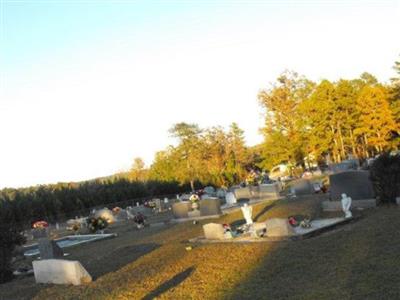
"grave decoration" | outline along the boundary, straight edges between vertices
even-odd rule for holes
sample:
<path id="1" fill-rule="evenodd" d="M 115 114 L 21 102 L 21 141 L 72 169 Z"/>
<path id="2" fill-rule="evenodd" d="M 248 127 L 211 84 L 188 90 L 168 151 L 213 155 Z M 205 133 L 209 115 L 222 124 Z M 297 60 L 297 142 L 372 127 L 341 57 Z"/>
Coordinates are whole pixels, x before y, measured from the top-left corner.
<path id="1" fill-rule="evenodd" d="M 102 231 L 108 226 L 108 223 L 106 219 L 102 217 L 91 217 L 87 219 L 88 229 L 93 233 L 95 233 L 99 231 L 101 232 Z"/>
<path id="2" fill-rule="evenodd" d="M 345 218 L 350 218 L 352 217 L 352 213 L 351 213 L 350 209 L 352 202 L 352 198 L 348 196 L 344 193 L 340 196 L 342 197 L 341 202 L 343 211 L 345 215 Z"/>
<path id="3" fill-rule="evenodd" d="M 47 228 L 49 225 L 46 221 L 42 220 L 41 221 L 37 221 L 32 224 L 32 228 L 35 229 L 40 229 Z"/>
<path id="4" fill-rule="evenodd" d="M 295 215 L 293 216 L 289 216 L 288 219 L 288 223 L 293 227 L 299 227 L 299 226 L 303 228 L 311 228 L 311 219 L 309 216 L 299 215 Z"/>
<path id="5" fill-rule="evenodd" d="M 135 223 L 138 229 L 139 229 L 143 228 L 145 224 L 145 220 L 146 218 L 142 213 L 138 212 L 134 217 L 133 220 Z"/>
<path id="6" fill-rule="evenodd" d="M 199 204 L 198 203 L 200 199 L 198 195 L 196 194 L 194 194 L 190 196 L 189 200 L 192 204 L 192 208 L 196 210 L 197 209 L 199 208 Z"/>

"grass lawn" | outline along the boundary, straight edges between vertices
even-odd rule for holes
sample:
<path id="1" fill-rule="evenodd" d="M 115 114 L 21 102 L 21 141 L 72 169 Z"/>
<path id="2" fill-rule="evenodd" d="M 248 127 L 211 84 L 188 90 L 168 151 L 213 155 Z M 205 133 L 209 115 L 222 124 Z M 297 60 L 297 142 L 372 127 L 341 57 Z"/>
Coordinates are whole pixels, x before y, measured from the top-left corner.
<path id="1" fill-rule="evenodd" d="M 37 297 L 35 299 L 151 299 L 155 298 L 164 299 L 365 299 L 398 299 L 400 292 L 398 281 L 400 277 L 400 232 L 398 228 L 400 224 L 400 209 L 396 207 L 382 207 L 363 212 L 363 217 L 356 222 L 316 237 L 304 240 L 269 243 L 235 244 L 207 244 L 195 247 L 190 251 L 185 250 L 186 240 L 202 234 L 201 225 L 208 221 L 195 225 L 188 223 L 171 225 L 163 229 L 157 228 L 148 228 L 138 232 L 121 226 L 119 238 L 84 245 L 71 249 L 71 259 L 79 259 L 96 280 L 88 285 L 78 287 L 68 286 L 35 285 L 32 278 L 17 280 L 7 284 L 0 285 L 0 294 L 5 299 Z M 259 222 L 271 217 L 285 217 L 292 214 L 308 214 L 318 218 L 320 214 L 320 198 L 315 197 L 311 199 L 283 200 L 276 203 L 261 203 L 254 208 L 253 215 Z M 220 218 L 217 222 L 239 223 L 242 218 L 240 211 Z"/>

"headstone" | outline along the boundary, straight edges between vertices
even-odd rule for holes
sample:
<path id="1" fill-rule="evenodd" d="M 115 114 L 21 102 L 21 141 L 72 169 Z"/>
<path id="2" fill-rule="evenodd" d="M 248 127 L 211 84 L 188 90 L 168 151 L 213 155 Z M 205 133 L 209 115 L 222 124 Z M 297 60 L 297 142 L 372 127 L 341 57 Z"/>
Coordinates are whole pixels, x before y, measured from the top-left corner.
<path id="1" fill-rule="evenodd" d="M 164 198 L 164 204 L 168 204 L 169 203 L 169 199 L 168 198 Z"/>
<path id="2" fill-rule="evenodd" d="M 346 195 L 350 197 L 354 200 L 372 199 L 376 197 L 375 196 L 372 183 L 369 178 L 369 171 L 348 171 L 335 174 L 329 176 L 330 184 L 330 196 L 331 200 L 336 201 L 341 201 L 341 194 L 345 193 Z"/>
<path id="3" fill-rule="evenodd" d="M 224 232 L 225 232 L 224 228 L 222 224 L 213 223 L 209 223 L 204 225 L 203 224 L 203 228 L 204 234 L 206 239 L 217 240 L 224 239 L 225 237 Z"/>
<path id="4" fill-rule="evenodd" d="M 314 194 L 315 192 L 314 188 L 310 180 L 304 179 L 298 179 L 300 180 L 293 181 L 291 188 L 292 195 L 293 194 L 297 196 L 305 195 Z"/>
<path id="5" fill-rule="evenodd" d="M 235 194 L 236 199 L 240 200 L 241 199 L 250 199 L 252 196 L 249 187 L 243 187 L 241 188 L 237 188 L 233 190 L 234 196 Z"/>
<path id="6" fill-rule="evenodd" d="M 225 197 L 226 201 L 227 204 L 229 205 L 233 205 L 237 203 L 237 200 L 233 192 L 228 192 Z"/>
<path id="7" fill-rule="evenodd" d="M 400 197 L 396 197 L 396 204 L 399 205 L 400 205 Z"/>
<path id="8" fill-rule="evenodd" d="M 159 198 L 155 199 L 154 198 L 155 207 L 158 212 L 161 212 L 163 208 L 162 209 L 162 204 L 161 199 L 157 199 Z"/>
<path id="9" fill-rule="evenodd" d="M 200 212 L 201 216 L 215 215 L 219 215 L 222 214 L 221 207 L 221 202 L 219 198 L 215 198 L 213 199 L 205 199 L 200 201 Z"/>
<path id="10" fill-rule="evenodd" d="M 38 246 L 40 254 L 41 259 L 47 259 L 60 258 L 64 256 L 63 250 L 61 249 L 55 241 L 51 240 L 46 237 L 47 238 L 40 238 L 38 241 Z"/>
<path id="11" fill-rule="evenodd" d="M 217 188 L 216 196 L 221 199 L 225 199 L 226 195 L 227 194 L 225 190 L 221 188 L 219 188 L 218 190 Z"/>
<path id="12" fill-rule="evenodd" d="M 287 219 L 281 218 L 271 218 L 273 219 L 269 219 L 266 221 L 267 235 L 269 237 L 277 237 L 290 236 L 295 234 L 294 230 L 290 224 L 289 223 Z"/>
<path id="13" fill-rule="evenodd" d="M 176 218 L 188 218 L 188 213 L 191 208 L 191 203 L 186 201 L 181 201 L 183 202 L 178 202 L 173 204 L 172 207 L 172 211 L 175 219 Z"/>
<path id="14" fill-rule="evenodd" d="M 215 194 L 215 190 L 214 187 L 210 186 L 208 186 L 204 188 L 204 193 L 209 195 L 212 196 Z"/>
<path id="15" fill-rule="evenodd" d="M 109 224 L 114 223 L 116 221 L 114 216 L 112 212 L 112 211 L 107 208 L 103 208 L 103 209 L 96 211 L 95 216 L 97 218 L 101 217 L 105 219 Z"/>
<path id="16" fill-rule="evenodd" d="M 270 184 L 263 184 L 259 185 L 259 197 L 264 198 L 278 198 L 279 196 L 280 186 L 278 182 Z"/>
<path id="17" fill-rule="evenodd" d="M 91 282 L 92 278 L 83 266 L 77 261 L 73 261 L 54 259 L 45 259 L 47 260 L 34 261 L 32 262 L 36 283 L 68 284 L 78 285 Z"/>

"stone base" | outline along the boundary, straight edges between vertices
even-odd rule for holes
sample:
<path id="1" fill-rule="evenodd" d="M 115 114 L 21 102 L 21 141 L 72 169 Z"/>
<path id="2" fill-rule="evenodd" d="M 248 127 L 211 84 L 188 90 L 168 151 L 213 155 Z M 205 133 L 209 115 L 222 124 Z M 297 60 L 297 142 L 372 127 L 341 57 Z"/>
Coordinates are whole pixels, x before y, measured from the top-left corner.
<path id="1" fill-rule="evenodd" d="M 91 282 L 92 278 L 85 268 L 81 265 L 79 261 L 72 261 L 57 259 L 47 259 L 49 260 L 32 261 L 33 267 L 36 283 L 68 284 L 78 285 Z"/>
<path id="2" fill-rule="evenodd" d="M 376 207 L 376 199 L 367 199 L 363 200 L 353 200 L 351 206 L 352 209 L 357 208 L 365 209 L 368 208 L 372 208 Z M 322 209 L 325 211 L 342 211 L 342 208 L 341 201 L 325 201 L 323 202 L 322 203 Z"/>

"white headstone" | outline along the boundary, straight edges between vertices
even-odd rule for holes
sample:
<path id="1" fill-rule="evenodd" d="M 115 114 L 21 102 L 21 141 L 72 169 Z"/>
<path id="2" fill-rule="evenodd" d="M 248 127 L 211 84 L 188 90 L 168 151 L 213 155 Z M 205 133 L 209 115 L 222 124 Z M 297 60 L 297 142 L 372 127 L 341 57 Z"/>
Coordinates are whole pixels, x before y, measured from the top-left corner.
<path id="1" fill-rule="evenodd" d="M 164 202 L 165 204 L 169 203 L 169 199 L 168 198 L 164 198 Z"/>
<path id="2" fill-rule="evenodd" d="M 226 202 L 228 205 L 232 205 L 237 203 L 237 200 L 234 194 L 235 193 L 229 192 L 228 192 L 225 197 L 226 201 Z"/>
<path id="3" fill-rule="evenodd" d="M 222 224 L 213 223 L 210 223 L 203 225 L 203 229 L 204 233 L 206 239 L 212 239 L 217 240 L 226 238 L 225 237 L 224 232 L 225 232 L 224 228 Z"/>
<path id="4" fill-rule="evenodd" d="M 245 203 L 244 206 L 241 207 L 242 212 L 247 224 L 249 225 L 253 223 L 252 216 L 252 207 Z"/>
<path id="5" fill-rule="evenodd" d="M 273 218 L 266 221 L 267 235 L 269 237 L 273 237 L 290 236 L 295 234 L 294 230 L 286 218 Z"/>
<path id="6" fill-rule="evenodd" d="M 85 268 L 81 265 L 79 261 L 72 261 L 57 259 L 47 259 L 49 260 L 32 261 L 33 267 L 36 283 L 70 284 L 77 285 L 91 282 L 92 278 Z"/>

